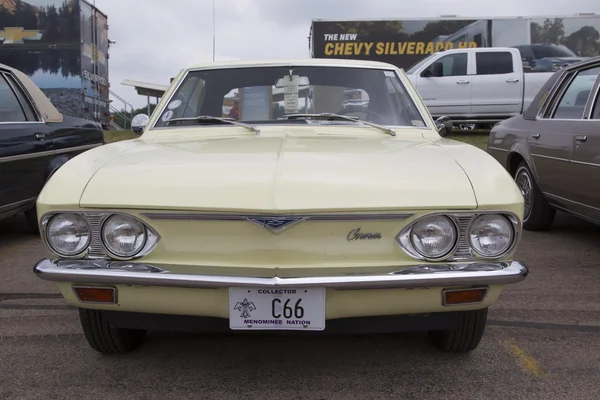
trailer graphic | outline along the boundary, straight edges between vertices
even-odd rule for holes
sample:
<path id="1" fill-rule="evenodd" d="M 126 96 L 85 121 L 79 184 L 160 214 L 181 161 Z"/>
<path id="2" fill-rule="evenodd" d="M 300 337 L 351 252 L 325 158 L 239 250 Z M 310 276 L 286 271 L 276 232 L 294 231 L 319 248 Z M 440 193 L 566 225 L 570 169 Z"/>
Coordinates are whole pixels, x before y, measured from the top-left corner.
<path id="1" fill-rule="evenodd" d="M 570 16 L 475 18 L 445 17 L 420 19 L 327 21 L 313 19 L 309 39 L 309 47 L 311 58 L 340 58 L 384 61 L 406 70 L 431 54 L 450 49 L 488 47 L 513 47 L 519 49 L 522 56 L 523 65 L 527 71 L 550 72 L 569 64 L 590 57 L 600 55 L 600 14 L 592 13 L 583 13 Z"/>
<path id="2" fill-rule="evenodd" d="M 0 62 L 22 71 L 32 79 L 62 113 L 99 122 L 108 127 L 110 117 L 109 98 L 108 50 L 109 46 L 107 16 L 84 0 L 0 0 Z"/>

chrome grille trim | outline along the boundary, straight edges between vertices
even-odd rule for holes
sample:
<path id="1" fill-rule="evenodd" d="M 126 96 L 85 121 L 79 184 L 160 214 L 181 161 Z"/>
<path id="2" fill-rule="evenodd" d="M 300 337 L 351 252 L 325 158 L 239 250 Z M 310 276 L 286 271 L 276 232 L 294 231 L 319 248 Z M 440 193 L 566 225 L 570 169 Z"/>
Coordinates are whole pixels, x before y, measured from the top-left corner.
<path id="1" fill-rule="evenodd" d="M 88 254 L 89 258 L 94 258 L 98 257 L 103 258 L 107 257 L 108 255 L 102 243 L 101 238 L 101 228 L 103 221 L 111 214 L 83 214 L 83 216 L 88 222 L 91 228 L 92 232 L 92 239 L 89 247 Z"/>
<path id="2" fill-rule="evenodd" d="M 454 259 L 471 258 L 471 254 L 470 247 L 468 241 L 467 234 L 467 230 L 471 222 L 475 216 L 471 215 L 466 216 L 457 216 L 458 223 L 459 233 L 458 245 L 453 257 Z"/>
<path id="3" fill-rule="evenodd" d="M 271 213 L 259 214 L 231 214 L 209 213 L 191 213 L 182 212 L 178 213 L 156 212 L 147 212 L 140 214 L 150 219 L 159 220 L 197 220 L 220 221 L 244 221 L 254 218 L 287 218 L 300 218 L 304 220 L 317 221 L 372 221 L 391 220 L 400 221 L 405 220 L 415 215 L 411 213 L 399 213 L 347 214 L 275 214 Z"/>

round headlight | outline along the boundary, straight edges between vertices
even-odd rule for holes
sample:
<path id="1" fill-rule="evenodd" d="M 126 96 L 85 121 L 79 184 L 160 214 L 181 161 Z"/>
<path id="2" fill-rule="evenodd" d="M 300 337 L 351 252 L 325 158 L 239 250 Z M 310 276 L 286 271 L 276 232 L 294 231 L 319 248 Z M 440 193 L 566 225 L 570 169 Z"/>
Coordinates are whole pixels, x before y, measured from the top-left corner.
<path id="1" fill-rule="evenodd" d="M 469 233 L 469 243 L 473 250 L 481 256 L 490 258 L 497 257 L 509 250 L 513 242 L 514 236 L 514 231 L 511 222 L 505 217 L 501 215 L 481 215 L 475 219 L 471 225 Z"/>
<path id="2" fill-rule="evenodd" d="M 443 216 L 432 216 L 419 221 L 412 227 L 410 237 L 413 246 L 418 253 L 427 258 L 435 259 L 443 257 L 449 253 L 455 246 L 457 238 L 457 232 L 455 224 L 447 217 Z"/>
<path id="3" fill-rule="evenodd" d="M 122 215 L 113 215 L 104 222 L 102 229 L 102 240 L 108 251 L 119 257 L 131 257 L 141 251 L 145 244 L 147 236 L 145 226 L 140 222 L 134 218 Z"/>
<path id="4" fill-rule="evenodd" d="M 74 256 L 79 254 L 87 248 L 91 239 L 91 235 L 89 226 L 84 218 L 77 214 L 71 213 L 59 214 L 51 218 L 47 226 L 47 241 L 50 247 L 58 254 L 65 256 Z"/>

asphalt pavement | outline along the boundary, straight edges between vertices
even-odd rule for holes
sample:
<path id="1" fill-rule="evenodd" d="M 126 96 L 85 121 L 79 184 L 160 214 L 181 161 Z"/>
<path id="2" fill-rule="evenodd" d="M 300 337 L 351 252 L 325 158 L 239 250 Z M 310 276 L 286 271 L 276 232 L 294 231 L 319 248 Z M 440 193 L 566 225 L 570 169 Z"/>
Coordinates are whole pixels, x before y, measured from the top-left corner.
<path id="1" fill-rule="evenodd" d="M 316 399 L 536 399 L 600 399 L 600 228 L 560 213 L 551 231 L 540 233 L 525 232 L 515 258 L 525 262 L 531 271 L 527 280 L 509 288 L 498 303 L 490 308 L 488 328 L 478 349 L 469 355 L 442 354 L 433 348 L 424 334 L 306 337 L 208 335 L 150 332 L 144 345 L 137 352 L 122 356 L 101 356 L 90 349 L 81 332 L 76 311 L 66 306 L 53 284 L 39 280 L 32 273 L 33 264 L 47 254 L 38 236 L 25 233 L 22 217 L 0 222 L 0 399 Z"/>

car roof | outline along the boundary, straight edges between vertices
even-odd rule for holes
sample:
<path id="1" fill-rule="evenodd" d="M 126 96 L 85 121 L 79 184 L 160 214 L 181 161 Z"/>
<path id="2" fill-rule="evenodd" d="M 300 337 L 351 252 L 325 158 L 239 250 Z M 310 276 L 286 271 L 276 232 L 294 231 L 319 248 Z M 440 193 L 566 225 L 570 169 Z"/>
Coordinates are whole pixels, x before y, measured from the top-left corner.
<path id="1" fill-rule="evenodd" d="M 233 60 L 210 62 L 200 63 L 187 67 L 188 70 L 201 69 L 234 68 L 261 67 L 294 66 L 326 66 L 356 68 L 383 69 L 389 70 L 398 68 L 392 64 L 376 61 L 348 59 L 322 58 L 303 58 L 295 59 L 291 59 L 275 59 L 253 60 Z"/>
<path id="2" fill-rule="evenodd" d="M 35 83 L 25 74 L 19 70 L 4 64 L 0 64 L 0 70 L 10 71 L 20 82 L 31 97 L 41 116 L 45 122 L 63 122 L 63 115 L 56 108 L 49 99 Z"/>

